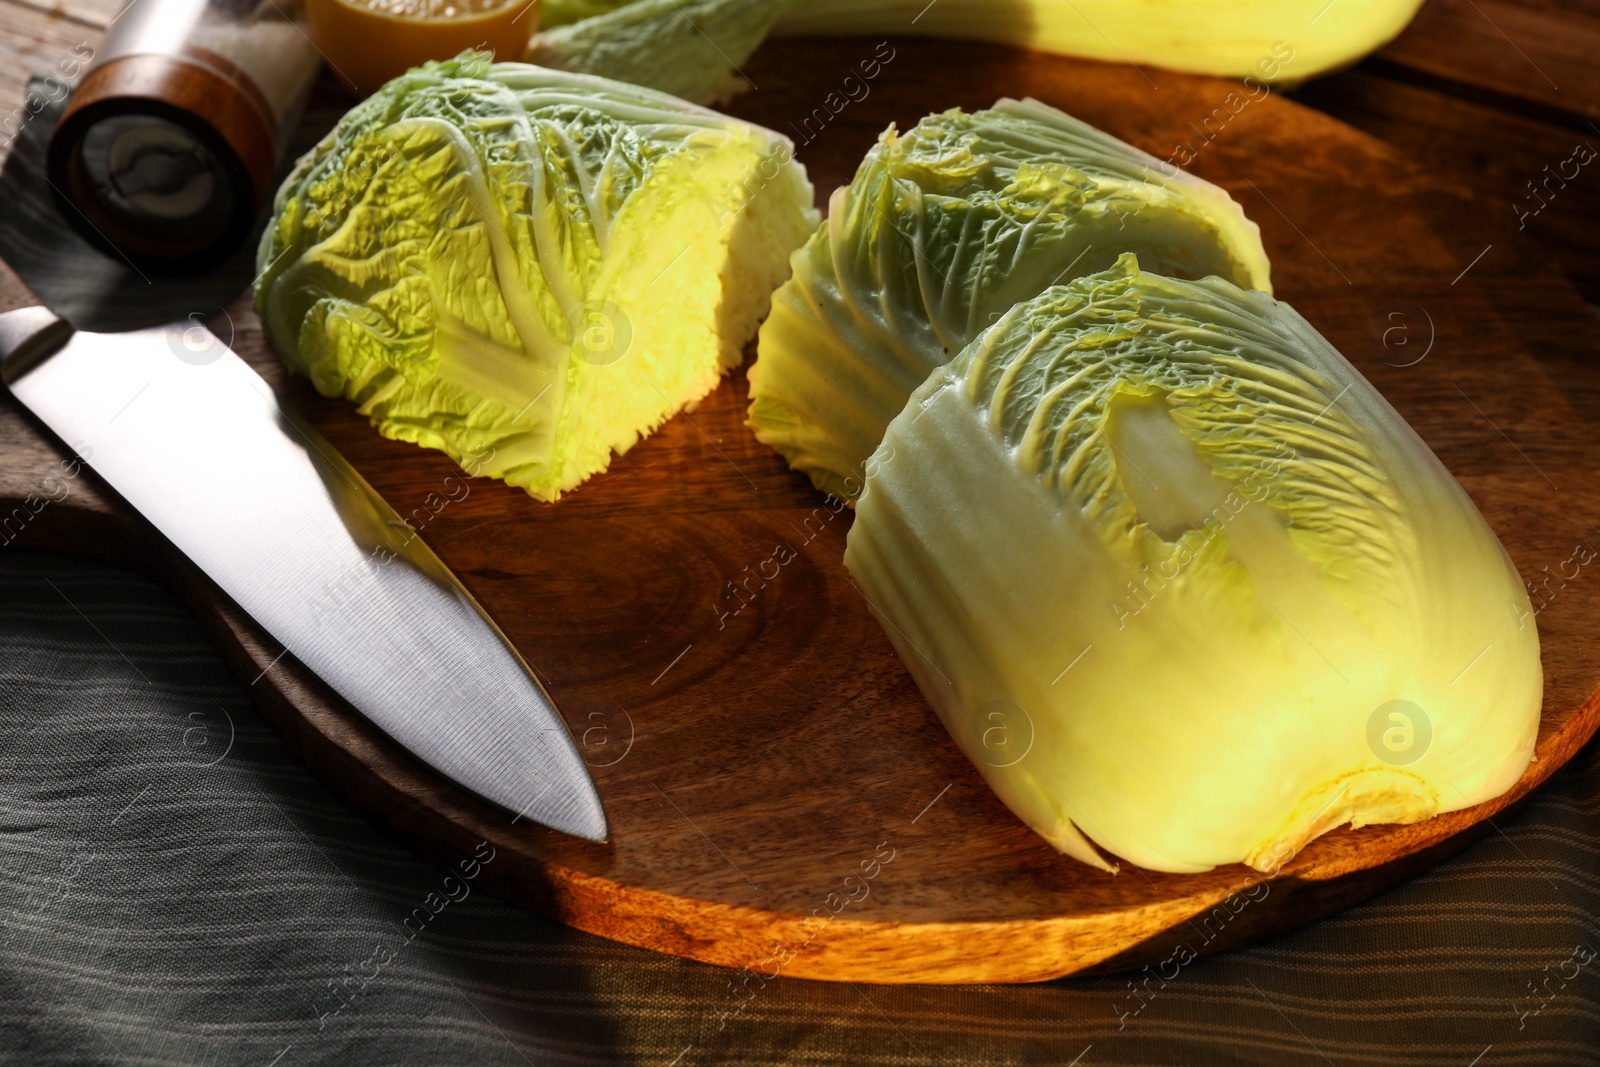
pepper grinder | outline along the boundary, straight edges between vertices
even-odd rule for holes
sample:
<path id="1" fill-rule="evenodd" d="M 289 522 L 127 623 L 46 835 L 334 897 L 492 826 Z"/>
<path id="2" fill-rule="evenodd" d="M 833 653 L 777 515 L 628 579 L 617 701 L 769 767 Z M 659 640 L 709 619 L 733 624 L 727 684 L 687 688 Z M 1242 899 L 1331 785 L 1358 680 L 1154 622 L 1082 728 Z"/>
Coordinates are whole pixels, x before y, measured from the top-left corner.
<path id="1" fill-rule="evenodd" d="M 245 239 L 272 194 L 277 169 L 318 69 L 319 55 L 309 37 L 300 0 L 132 0 L 114 22 L 95 60 L 64 110 L 48 144 L 47 172 L 62 215 L 89 243 L 144 268 L 166 272 L 191 271 L 224 258 Z"/>

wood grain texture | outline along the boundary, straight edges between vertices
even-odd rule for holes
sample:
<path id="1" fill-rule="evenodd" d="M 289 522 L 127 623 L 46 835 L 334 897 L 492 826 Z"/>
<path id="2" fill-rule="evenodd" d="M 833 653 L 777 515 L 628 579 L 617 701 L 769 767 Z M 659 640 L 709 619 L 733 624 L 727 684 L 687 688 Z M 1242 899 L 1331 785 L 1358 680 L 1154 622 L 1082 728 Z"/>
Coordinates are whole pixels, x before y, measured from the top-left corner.
<path id="1" fill-rule="evenodd" d="M 52 77 L 56 79 L 47 89 L 58 100 L 87 68 L 87 58 L 99 44 L 103 31 L 55 13 L 46 14 L 14 4 L 12 0 L 0 0 L 0 55 L 7 61 L 0 64 L 0 158 L 8 152 L 20 126 L 30 121 L 39 107 L 25 99 L 30 76 Z"/>
<path id="2" fill-rule="evenodd" d="M 1456 86 L 1458 91 L 1498 102 L 1504 109 L 1524 114 L 1560 114 L 1587 119 L 1600 119 L 1600 65 L 1595 48 L 1600 39 L 1600 8 L 1588 1 L 1552 3 L 1547 0 L 1428 0 L 1407 30 L 1379 53 L 1381 58 L 1394 66 Z"/>
<path id="3" fill-rule="evenodd" d="M 1483 189 L 1489 209 L 1520 218 L 1589 300 L 1600 301 L 1600 177 L 1573 159 L 1581 144 L 1589 153 L 1600 149 L 1600 4 L 1592 0 L 1428 0 L 1411 26 L 1394 42 L 1352 70 L 1308 83 L 1296 98 L 1384 140 L 1434 173 L 1454 175 Z"/>
<path id="4" fill-rule="evenodd" d="M 1303 87 L 1294 99 L 1338 118 L 1391 144 L 1432 173 L 1450 176 L 1477 189 L 1486 211 L 1502 215 L 1513 228 L 1523 228 L 1547 250 L 1578 289 L 1591 300 L 1600 300 L 1600 159 L 1579 168 L 1579 145 L 1600 153 L 1600 129 L 1577 128 L 1515 114 L 1432 87 L 1410 85 L 1362 68 L 1336 74 Z M 1599 31 L 1591 45 L 1600 59 Z"/>
<path id="5" fill-rule="evenodd" d="M 481 878 L 495 893 L 589 932 L 748 971 L 745 989 L 773 974 L 864 982 L 1024 981 L 1171 959 L 1178 944 L 1203 953 L 1293 927 L 1378 892 L 1464 846 L 1568 759 L 1600 724 L 1600 658 L 1592 638 L 1600 578 L 1588 572 L 1550 584 L 1540 616 L 1547 693 L 1536 764 L 1509 795 L 1417 826 L 1336 832 L 1310 845 L 1269 883 L 1240 866 L 1187 877 L 1134 870 L 1112 878 L 1057 855 L 1002 807 L 946 736 L 844 574 L 841 559 L 848 524 L 742 427 L 746 390 L 742 373 L 555 506 L 492 482 L 465 482 L 444 455 L 381 439 L 350 409 L 283 375 L 243 297 L 229 311 L 237 349 L 350 459 L 456 571 L 538 670 L 590 762 L 615 833 L 601 846 L 521 823 L 439 779 L 332 696 L 86 473 L 69 481 L 65 498 L 34 508 L 65 455 L 8 397 L 0 409 L 0 520 L 6 540 L 137 565 L 164 577 L 192 605 L 232 668 L 288 743 L 335 789 L 439 858 L 460 857 L 485 838 L 499 851 Z M 1192 128 L 1238 88 L 1220 80 L 1160 74 L 1157 89 L 1132 69 L 975 46 L 895 40 L 896 53 L 863 99 L 840 110 L 798 152 L 823 194 L 846 179 L 882 127 L 949 106 L 983 107 L 1000 95 L 1037 95 L 1166 158 L 1183 142 L 1196 149 L 1193 170 L 1227 187 L 1261 225 L 1279 290 L 1375 382 L 1461 479 L 1527 577 L 1544 579 L 1584 541 L 1598 545 L 1600 336 L 1593 314 L 1541 254 L 1454 176 L 1432 176 L 1378 141 L 1276 96 L 1247 105 L 1204 144 Z M 735 112 L 793 134 L 875 43 L 792 41 L 761 53 L 745 71 L 760 88 L 736 101 Z M 797 556 L 741 610 L 727 590 L 782 544 Z M 878 857 L 871 881 L 845 882 Z"/>

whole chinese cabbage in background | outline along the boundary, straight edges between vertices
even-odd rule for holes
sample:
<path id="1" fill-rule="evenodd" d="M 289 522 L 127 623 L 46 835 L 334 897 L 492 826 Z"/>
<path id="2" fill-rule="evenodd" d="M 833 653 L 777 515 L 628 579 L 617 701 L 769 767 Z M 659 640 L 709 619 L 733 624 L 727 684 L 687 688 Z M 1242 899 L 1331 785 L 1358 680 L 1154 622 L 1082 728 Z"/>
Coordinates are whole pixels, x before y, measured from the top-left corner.
<path id="1" fill-rule="evenodd" d="M 1122 252 L 1135 252 L 1146 269 L 1191 277 L 1218 274 L 1248 288 L 1270 289 L 1269 267 L 1256 227 L 1226 192 L 1039 101 L 1006 99 L 976 114 L 953 110 L 929 116 L 903 135 L 891 127 L 864 159 L 851 184 L 832 195 L 828 219 L 794 259 L 794 275 L 773 297 L 772 314 L 760 330 L 759 357 L 751 372 L 750 425 L 757 435 L 825 490 L 850 501 L 860 494 L 861 466 L 914 389 L 1010 307 L 1053 284 L 1108 267 Z"/>
<path id="2" fill-rule="evenodd" d="M 1341 824 L 1406 823 L 1479 803 L 1507 791 L 1530 762 L 1543 692 L 1538 640 L 1523 585 L 1504 550 L 1458 483 L 1390 405 L 1305 320 L 1285 305 L 1211 277 L 1195 283 L 1149 274 L 1127 255 L 1110 269 L 1020 303 L 919 388 L 873 456 L 844 561 L 942 721 L 1004 802 L 1059 850 L 1105 868 L 1099 849 L 1146 868 L 1187 873 L 1239 861 L 1272 871 L 1309 840 Z"/>
<path id="3" fill-rule="evenodd" d="M 1415 16 L 1422 0 L 1230 0 L 1208 3 L 1189 0 L 704 0 L 544 0 L 539 21 L 553 31 L 535 35 L 534 46 L 572 69 L 609 73 L 663 89 L 691 78 L 704 88 L 724 84 L 760 41 L 769 26 L 775 35 L 917 35 L 992 42 L 1106 61 L 1225 76 L 1296 82 L 1349 64 L 1394 38 Z M 704 40 L 690 36 L 697 27 Z"/>
<path id="4" fill-rule="evenodd" d="M 258 311 L 274 349 L 325 394 L 347 396 L 387 436 L 445 450 L 472 471 L 503 479 L 546 501 L 582 482 L 686 404 L 704 396 L 736 364 L 788 268 L 788 256 L 816 226 L 812 189 L 784 137 L 635 85 L 467 55 L 408 72 L 350 111 L 284 182 L 259 253 Z"/>

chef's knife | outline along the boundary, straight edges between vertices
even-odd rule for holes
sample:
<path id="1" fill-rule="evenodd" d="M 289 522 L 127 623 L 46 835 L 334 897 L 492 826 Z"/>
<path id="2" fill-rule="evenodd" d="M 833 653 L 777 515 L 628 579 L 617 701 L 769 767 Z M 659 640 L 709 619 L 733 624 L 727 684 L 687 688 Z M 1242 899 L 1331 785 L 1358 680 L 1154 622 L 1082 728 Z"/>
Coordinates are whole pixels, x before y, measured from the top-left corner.
<path id="1" fill-rule="evenodd" d="M 269 385 L 220 340 L 195 322 L 116 335 L 77 331 L 41 306 L 0 313 L 0 374 L 13 394 L 285 648 L 390 736 L 440 773 L 522 817 L 589 840 L 605 841 L 608 826 L 596 789 L 558 711 L 517 652 L 441 561 L 318 432 L 280 406 Z"/>

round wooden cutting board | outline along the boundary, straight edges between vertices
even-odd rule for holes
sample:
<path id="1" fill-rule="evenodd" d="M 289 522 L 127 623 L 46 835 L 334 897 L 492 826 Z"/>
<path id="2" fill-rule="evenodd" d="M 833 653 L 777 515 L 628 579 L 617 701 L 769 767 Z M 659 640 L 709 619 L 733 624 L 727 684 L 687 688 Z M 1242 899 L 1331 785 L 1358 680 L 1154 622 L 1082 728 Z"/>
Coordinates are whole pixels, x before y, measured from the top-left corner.
<path id="1" fill-rule="evenodd" d="M 983 107 L 1001 96 L 1036 96 L 1226 187 L 1262 228 L 1278 289 L 1380 388 L 1461 480 L 1537 591 L 1547 690 L 1536 763 L 1506 797 L 1416 826 L 1337 831 L 1313 843 L 1270 880 L 1239 866 L 1183 877 L 1124 868 L 1112 877 L 1057 855 L 1004 808 L 946 736 L 841 566 L 850 513 L 837 513 L 742 426 L 748 390 L 742 373 L 555 506 L 494 482 L 464 480 L 443 454 L 381 439 L 345 402 L 325 400 L 281 371 L 243 297 L 229 309 L 234 345 L 358 467 L 471 588 L 541 675 L 589 760 L 614 831 L 608 845 L 589 844 L 520 821 L 439 779 L 332 696 L 88 474 L 19 528 L 16 543 L 95 555 L 153 570 L 183 595 L 280 734 L 330 786 L 440 859 L 467 857 L 485 839 L 496 850 L 479 881 L 504 898 L 601 936 L 735 968 L 728 1013 L 775 974 L 863 982 L 1014 982 L 1173 961 L 1285 930 L 1358 901 L 1425 869 L 1492 828 L 1491 818 L 1541 784 L 1590 737 L 1599 721 L 1600 654 L 1594 638 L 1600 568 L 1577 563 L 1599 545 L 1600 322 L 1515 228 L 1510 205 L 1482 202 L 1447 175 L 1422 174 L 1399 152 L 1296 104 L 1230 82 L 952 43 L 782 40 L 764 49 L 744 71 L 756 86 L 730 109 L 793 136 L 823 200 L 890 121 L 907 127 L 930 110 Z M 64 452 L 6 396 L 0 404 L 0 511 L 42 489 Z M 743 601 L 730 592 L 782 546 L 796 557 Z"/>

